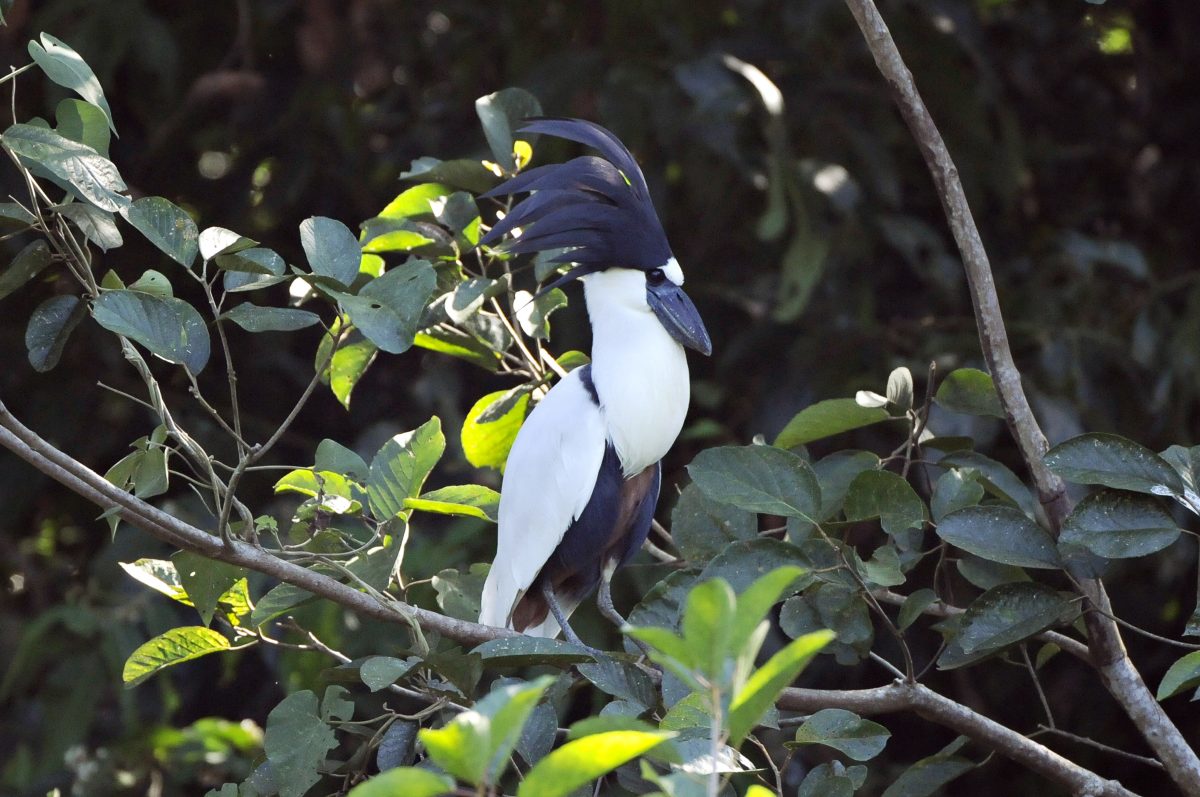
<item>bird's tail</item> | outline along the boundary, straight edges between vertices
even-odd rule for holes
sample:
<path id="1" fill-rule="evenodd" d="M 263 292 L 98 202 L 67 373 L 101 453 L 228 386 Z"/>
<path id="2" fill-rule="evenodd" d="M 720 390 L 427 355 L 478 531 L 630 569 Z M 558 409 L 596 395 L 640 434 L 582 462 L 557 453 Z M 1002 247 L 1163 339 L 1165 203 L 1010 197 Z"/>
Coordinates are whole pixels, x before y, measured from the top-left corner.
<path id="1" fill-rule="evenodd" d="M 512 629 L 512 614 L 517 603 L 524 594 L 524 590 L 519 588 L 502 564 L 494 563 L 487 576 L 481 597 L 481 607 L 479 623 L 495 627 Z M 560 634 L 561 628 L 552 614 L 548 612 L 545 619 L 540 623 L 526 627 L 522 632 L 527 635 L 536 637 L 555 638 Z M 577 597 L 559 595 L 559 604 L 569 618 L 581 601 Z"/>

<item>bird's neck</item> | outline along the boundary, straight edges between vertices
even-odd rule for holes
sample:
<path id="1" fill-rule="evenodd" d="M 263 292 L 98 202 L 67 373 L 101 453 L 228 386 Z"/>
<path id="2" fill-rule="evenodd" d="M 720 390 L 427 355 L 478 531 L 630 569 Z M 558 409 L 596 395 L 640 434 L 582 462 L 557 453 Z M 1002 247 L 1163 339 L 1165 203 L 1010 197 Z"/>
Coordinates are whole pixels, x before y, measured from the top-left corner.
<path id="1" fill-rule="evenodd" d="M 631 308 L 623 304 L 606 302 L 596 291 L 588 290 L 587 297 L 593 335 L 591 375 L 612 443 L 620 459 L 625 476 L 629 477 L 660 460 L 674 442 L 681 430 L 690 401 L 690 383 L 685 351 L 667 332 L 649 309 Z"/>

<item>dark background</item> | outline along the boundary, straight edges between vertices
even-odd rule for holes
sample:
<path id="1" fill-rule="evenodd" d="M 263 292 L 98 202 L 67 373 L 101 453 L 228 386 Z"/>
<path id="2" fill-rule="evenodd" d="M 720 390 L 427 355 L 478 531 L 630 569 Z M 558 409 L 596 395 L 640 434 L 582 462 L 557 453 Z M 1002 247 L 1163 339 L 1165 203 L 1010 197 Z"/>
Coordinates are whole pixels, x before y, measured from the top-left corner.
<path id="1" fill-rule="evenodd" d="M 472 105 L 476 97 L 515 84 L 536 93 L 548 113 L 592 118 L 617 131 L 642 162 L 676 254 L 714 338 L 714 357 L 692 362 L 696 384 L 690 425 L 667 461 L 667 484 L 683 481 L 682 467 L 704 446 L 773 435 L 801 406 L 882 386 L 891 368 L 907 364 L 922 384 L 928 366 L 981 365 L 962 271 L 923 164 L 841 0 L 636 2 L 415 2 L 307 0 L 202 3 L 46 0 L 14 3 L 0 37 L 3 63 L 25 65 L 27 40 L 46 30 L 82 52 L 103 83 L 120 133 L 111 154 L 135 195 L 164 195 L 190 210 L 202 226 L 228 226 L 300 262 L 297 225 L 309 215 L 329 215 L 352 226 L 374 215 L 404 186 L 396 179 L 414 157 L 489 157 Z M 882 2 L 881 7 L 959 167 L 993 266 L 1016 357 L 1051 442 L 1085 431 L 1117 431 L 1156 449 L 1197 442 L 1200 339 L 1197 209 L 1200 205 L 1200 6 L 1190 0 L 1090 3 L 1080 0 Z M 206 758 L 182 729 L 205 715 L 261 723 L 286 689 L 312 685 L 324 662 L 258 652 L 199 661 L 130 692 L 119 687 L 120 665 L 134 646 L 189 616 L 125 577 L 115 563 L 169 552 L 127 526 L 111 541 L 97 512 L 9 455 L 0 457 L 0 792 L 37 794 L 75 779 L 83 793 L 195 793 L 246 773 L 233 724 L 220 754 Z M 72 286 L 64 278 L 27 287 L 0 307 L 0 394 L 20 419 L 101 472 L 155 425 L 137 406 L 96 386 L 140 392 L 112 337 L 85 322 L 54 372 L 39 376 L 25 362 L 23 328 L 35 304 Z M 380 359 L 358 387 L 348 413 L 323 388 L 276 452 L 274 462 L 306 465 L 325 436 L 370 453 L 385 436 L 440 415 L 451 443 L 435 482 L 498 481 L 466 465 L 454 442 L 463 413 L 479 396 L 510 384 L 461 363 L 415 350 Z M 250 439 L 265 439 L 309 379 L 317 331 L 286 336 L 233 334 Z M 1195 601 L 1195 545 L 1189 537 L 1165 555 L 1122 563 L 1108 577 L 1118 613 L 1159 633 L 1177 636 Z M 1146 750 L 1091 674 L 1060 656 L 1042 673 L 1059 721 L 1120 748 Z M 1041 717 L 1023 671 L 994 664 L 933 677 L 938 689 L 1024 732 Z M 420 575 L 490 557 L 491 533 L 469 524 L 418 526 L 408 569 Z M 933 752 L 952 736 L 915 719 L 884 719 L 895 735 L 871 784 L 888 783 L 906 763 Z M 998 758 L 950 788 L 952 794 L 1052 793 L 1045 783 Z M 177 268 L 125 227 L 127 246 L 97 257 L 97 266 L 134 280 L 145 268 Z M 1150 794 L 1166 788 L 1149 769 L 1057 742 L 1063 753 Z M 17 119 L 50 115 L 64 92 L 32 71 L 16 80 Z M 775 128 L 752 86 L 721 62 L 727 53 L 759 68 L 780 88 L 786 106 Z M 1021 470 L 998 422 L 960 426 L 943 416 L 935 429 L 974 436 L 980 449 Z M 582 304 L 572 292 L 573 306 L 556 316 L 556 350 L 588 346 Z M 1180 651 L 1131 637 L 1133 656 L 1153 686 Z M 882 670 L 813 669 L 813 686 L 850 687 L 882 684 Z M 168 367 L 160 373 L 185 425 L 205 436 L 213 431 Z M 363 639 L 338 611 L 316 609 L 308 621 L 352 648 Z M 266 478 L 246 482 L 246 501 L 259 512 L 280 511 Z M 1191 740 L 1200 732 L 1196 713 L 1180 697 L 1168 705 Z M 868 432 L 836 443 L 887 452 L 897 440 Z M 565 145 L 545 142 L 535 150 L 539 162 L 569 155 Z M 195 510 L 186 491 L 175 491 L 167 507 L 186 515 Z M 213 367 L 204 375 L 208 395 L 221 396 L 221 375 Z M 623 584 L 627 606 L 648 574 Z M 21 195 L 10 169 L 5 191 Z M 2 243 L 7 258 L 24 242 Z"/>

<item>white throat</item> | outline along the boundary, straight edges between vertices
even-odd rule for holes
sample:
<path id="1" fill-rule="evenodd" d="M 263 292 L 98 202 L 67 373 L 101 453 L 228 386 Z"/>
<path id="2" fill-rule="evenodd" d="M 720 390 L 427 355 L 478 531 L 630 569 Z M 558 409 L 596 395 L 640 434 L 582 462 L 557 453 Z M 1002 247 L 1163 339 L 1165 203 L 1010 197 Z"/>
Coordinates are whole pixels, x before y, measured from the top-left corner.
<path id="1" fill-rule="evenodd" d="M 584 277 L 585 294 L 593 335 L 591 375 L 599 398 L 609 437 L 615 448 L 626 476 L 632 476 L 661 459 L 676 439 L 682 427 L 690 401 L 690 382 L 685 350 L 667 332 L 646 302 L 646 278 L 643 272 L 630 269 L 611 269 Z M 682 283 L 682 274 L 672 258 L 673 272 L 667 276 Z"/>

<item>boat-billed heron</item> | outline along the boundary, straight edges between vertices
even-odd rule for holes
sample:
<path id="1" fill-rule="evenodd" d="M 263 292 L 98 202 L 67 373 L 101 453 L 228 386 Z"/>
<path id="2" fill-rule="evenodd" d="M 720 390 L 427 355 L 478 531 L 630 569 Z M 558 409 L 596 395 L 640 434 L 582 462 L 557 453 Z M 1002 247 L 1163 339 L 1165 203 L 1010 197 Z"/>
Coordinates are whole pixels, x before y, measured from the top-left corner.
<path id="1" fill-rule="evenodd" d="M 712 341 L 694 305 L 682 288 L 684 275 L 669 246 L 638 164 L 615 135 L 594 123 L 571 119 L 537 119 L 526 124 L 521 131 L 549 135 L 584 144 L 601 153 L 528 170 L 488 192 L 492 196 L 528 193 L 480 242 L 491 246 L 511 235 L 504 248 L 516 254 L 567 248 L 555 261 L 573 266 L 550 286 L 582 281 L 592 335 L 591 363 L 565 375 L 538 403 L 520 429 L 507 460 L 499 504 L 497 551 L 483 590 L 480 623 L 554 638 L 561 627 L 568 641 L 581 644 L 567 622 L 574 609 L 599 585 L 598 605 L 605 616 L 620 625 L 624 621 L 613 607 L 609 585 L 613 572 L 627 563 L 643 544 L 651 524 L 661 485 L 661 459 L 679 435 L 689 404 L 689 374 L 685 347 L 710 355 Z"/>

